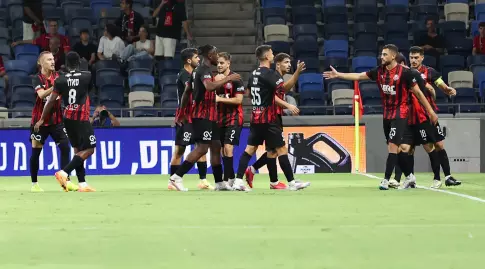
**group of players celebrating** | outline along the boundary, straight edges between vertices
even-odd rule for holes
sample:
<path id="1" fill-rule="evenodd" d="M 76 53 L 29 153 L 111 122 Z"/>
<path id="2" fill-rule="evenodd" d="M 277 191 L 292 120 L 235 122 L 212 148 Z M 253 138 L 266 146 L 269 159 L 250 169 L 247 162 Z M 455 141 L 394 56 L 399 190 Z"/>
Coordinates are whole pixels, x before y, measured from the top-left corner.
<path id="1" fill-rule="evenodd" d="M 400 53 L 395 45 L 389 44 L 383 47 L 381 55 L 381 65 L 367 72 L 359 73 L 338 73 L 332 66 L 331 71 L 324 72 L 324 77 L 328 79 L 338 78 L 346 80 L 375 80 L 381 93 L 383 108 L 383 126 L 389 153 L 387 158 L 384 178 L 379 185 L 379 189 L 384 190 L 391 188 L 412 188 L 416 186 L 416 178 L 414 174 L 414 151 L 416 146 L 422 145 L 429 156 L 434 177 L 431 188 L 440 188 L 442 184 L 440 176 L 440 166 L 445 174 L 445 186 L 452 186 L 462 185 L 460 181 L 456 180 L 451 174 L 449 160 L 443 142 L 445 138 L 436 114 L 437 107 L 435 102 L 436 94 L 432 85 L 433 83 L 446 94 L 452 96 L 456 94 L 456 90 L 446 84 L 437 71 L 430 67 L 423 65 L 424 53 L 423 49 L 419 47 L 410 47 L 410 57 L 411 69 L 406 64 L 406 58 Z M 400 179 L 403 172 L 406 178 L 401 186 Z M 392 172 L 395 168 L 395 178 L 391 179 Z"/>

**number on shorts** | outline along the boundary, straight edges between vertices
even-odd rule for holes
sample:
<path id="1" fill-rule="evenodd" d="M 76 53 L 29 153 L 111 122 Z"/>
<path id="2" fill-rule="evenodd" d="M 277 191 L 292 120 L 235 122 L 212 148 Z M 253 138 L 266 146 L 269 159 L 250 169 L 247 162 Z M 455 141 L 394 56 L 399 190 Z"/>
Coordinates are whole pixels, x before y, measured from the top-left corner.
<path id="1" fill-rule="evenodd" d="M 436 126 L 438 134 L 442 136 L 444 136 L 443 132 L 440 126 L 438 126 L 440 125 Z"/>
<path id="2" fill-rule="evenodd" d="M 391 128 L 389 134 L 389 138 L 392 139 L 396 134 L 396 128 Z"/>
<path id="3" fill-rule="evenodd" d="M 68 95 L 68 101 L 69 105 L 77 103 L 76 102 L 76 93 L 77 95 L 76 89 L 70 89 Z"/>
<path id="4" fill-rule="evenodd" d="M 260 93 L 260 88 L 256 87 L 251 87 L 251 94 L 252 98 L 251 101 L 252 105 L 256 105 L 257 106 L 261 105 L 261 97 L 259 91 Z"/>
<path id="5" fill-rule="evenodd" d="M 426 140 L 427 134 L 426 136 L 426 131 L 424 130 L 420 130 L 420 134 L 423 139 Z"/>
<path id="6" fill-rule="evenodd" d="M 235 130 L 231 130 L 230 141 L 232 142 L 234 138 L 235 134 Z"/>

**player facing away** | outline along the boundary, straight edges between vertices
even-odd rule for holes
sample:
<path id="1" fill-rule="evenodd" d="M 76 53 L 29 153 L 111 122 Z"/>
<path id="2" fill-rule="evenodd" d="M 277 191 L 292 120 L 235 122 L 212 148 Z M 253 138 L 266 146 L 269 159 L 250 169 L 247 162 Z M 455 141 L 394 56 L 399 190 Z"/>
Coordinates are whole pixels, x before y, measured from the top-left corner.
<path id="1" fill-rule="evenodd" d="M 175 148 L 170 165 L 170 175 L 173 175 L 179 168 L 185 151 L 187 146 L 194 144 L 192 137 L 193 132 L 191 119 L 190 117 L 179 125 L 175 124 Z M 181 113 L 180 110 L 181 99 L 186 86 L 189 84 L 189 80 L 194 69 L 198 66 L 200 61 L 197 49 L 193 48 L 187 48 L 181 51 L 181 55 L 183 64 L 183 67 L 180 71 L 177 78 L 177 96 L 179 108 L 177 110 L 177 114 Z M 206 155 L 203 155 L 197 162 L 197 169 L 198 167 L 200 181 L 198 185 L 198 189 L 213 189 L 206 179 L 207 171 L 207 164 Z M 169 181 L 168 188 L 170 190 L 176 190 Z M 188 114 L 190 114 L 190 105 L 185 108 L 189 109 Z M 189 96 L 189 103 L 191 103 L 191 96 Z"/>
<path id="2" fill-rule="evenodd" d="M 38 130 L 48 117 L 48 112 L 54 107 L 56 98 L 60 95 L 65 106 L 64 113 L 64 122 L 67 134 L 75 154 L 71 161 L 61 170 L 55 173 L 55 177 L 66 192 L 71 190 L 67 188 L 69 174 L 76 169 L 77 176 L 79 181 L 79 192 L 92 192 L 96 191 L 85 182 L 85 174 L 84 161 L 92 155 L 96 146 L 96 138 L 92 127 L 89 121 L 90 107 L 89 92 L 91 81 L 91 73 L 80 71 L 80 56 L 75 52 L 69 52 L 66 56 L 66 65 L 68 72 L 60 76 L 55 82 L 53 91 L 45 106 L 41 119 L 37 122 L 34 128 Z"/>
<path id="3" fill-rule="evenodd" d="M 241 182 L 250 160 L 255 153 L 258 147 L 264 143 L 270 149 L 274 149 L 278 157 L 280 166 L 284 173 L 288 182 L 288 190 L 298 190 L 303 189 L 309 186 L 310 182 L 300 182 L 295 180 L 293 172 L 288 156 L 288 151 L 286 147 L 281 126 L 278 122 L 276 98 L 279 91 L 284 91 L 284 82 L 281 76 L 276 71 L 269 69 L 274 57 L 271 46 L 263 45 L 256 48 L 256 56 L 260 63 L 260 66 L 252 72 L 248 82 L 252 106 L 252 111 L 250 123 L 250 131 L 247 144 L 245 151 L 240 158 L 236 178 L 236 182 Z M 272 159 L 268 153 L 267 165 L 270 173 L 276 173 L 276 154 Z"/>
<path id="4" fill-rule="evenodd" d="M 30 160 L 30 170 L 32 183 L 31 192 L 41 192 L 43 191 L 39 185 L 37 179 L 39 168 L 39 159 L 44 143 L 50 135 L 60 149 L 61 159 L 60 157 L 61 168 L 69 163 L 70 146 L 64 128 L 62 120 L 61 100 L 56 100 L 51 110 L 48 111 L 44 122 L 36 132 L 33 126 L 40 120 L 45 104 L 53 91 L 54 81 L 58 78 L 58 74 L 55 70 L 55 63 L 54 56 L 49 52 L 42 52 L 39 57 L 37 63 L 40 67 L 40 72 L 34 77 L 32 82 L 36 95 L 36 101 L 32 111 L 31 130 L 30 138 L 32 146 L 32 154 Z M 77 186 L 68 181 L 67 187 L 76 191 Z"/>
<path id="5" fill-rule="evenodd" d="M 224 176 L 223 180 L 230 186 L 234 185 L 235 179 L 233 155 L 234 147 L 239 145 L 240 136 L 242 129 L 244 118 L 242 104 L 245 91 L 245 88 L 242 80 L 236 80 L 234 81 L 229 81 L 216 91 L 217 114 L 218 124 L 220 128 L 220 140 L 222 147 L 222 156 L 224 172 Z M 220 52 L 218 55 L 218 61 L 217 68 L 218 74 L 214 79 L 217 81 L 221 80 L 230 75 L 235 73 L 231 71 L 230 67 L 231 61 L 231 55 L 226 52 Z"/>
<path id="6" fill-rule="evenodd" d="M 306 69 L 305 62 L 297 62 L 297 68 L 291 78 L 286 82 L 284 82 L 284 91 L 279 91 L 276 100 L 278 104 L 277 111 L 277 122 L 283 131 L 283 124 L 282 120 L 283 108 L 287 109 L 294 115 L 299 115 L 299 109 L 295 106 L 285 102 L 285 93 L 291 90 L 297 82 L 300 74 Z M 253 165 L 248 167 L 245 172 L 246 181 L 251 188 L 253 187 L 254 174 L 262 167 L 266 165 L 268 160 L 268 152 L 270 152 L 270 158 L 275 159 L 277 155 L 274 149 L 270 149 L 266 146 L 266 151 Z M 282 79 L 285 74 L 291 73 L 291 57 L 285 53 L 279 53 L 274 58 L 277 75 L 278 73 Z M 287 185 L 280 181 L 278 179 L 277 171 L 271 171 L 270 175 L 270 189 L 287 189 Z M 269 160 L 273 163 L 276 163 L 276 160 Z"/>
<path id="7" fill-rule="evenodd" d="M 412 68 L 420 72 L 423 78 L 430 84 L 434 84 L 439 88 L 447 95 L 452 96 L 456 95 L 456 90 L 453 88 L 448 86 L 442 79 L 441 75 L 433 68 L 423 65 L 422 63 L 424 59 L 424 50 L 419 47 L 411 47 L 409 57 L 410 63 Z M 445 186 L 454 186 L 461 185 L 461 182 L 457 180 L 451 175 L 451 171 L 448 156 L 444 146 L 444 141 L 445 137 L 438 121 L 435 126 L 434 135 L 436 140 L 434 146 L 439 156 L 440 164 L 445 176 Z M 429 102 L 436 112 L 438 109 L 435 100 L 436 96 L 433 91 L 428 93 L 427 98 Z M 441 181 L 440 177 L 435 176 L 433 186 L 437 188 L 441 187 Z"/>
<path id="8" fill-rule="evenodd" d="M 382 190 L 389 190 L 389 181 L 395 166 L 399 164 L 406 178 L 403 184 L 404 189 L 415 184 L 415 177 L 412 172 L 409 161 L 409 145 L 403 143 L 403 137 L 407 131 L 408 125 L 407 121 L 409 112 L 409 93 L 412 92 L 425 107 L 430 119 L 433 124 L 437 122 L 437 116 L 433 109 L 420 89 L 410 70 L 400 65 L 396 61 L 396 57 L 398 53 L 398 48 L 392 44 L 388 44 L 383 47 L 381 54 L 381 65 L 374 68 L 368 72 L 356 73 L 345 73 L 337 72 L 333 67 L 328 71 L 323 74 L 326 79 L 338 78 L 348 80 L 375 80 L 381 94 L 383 106 L 383 125 L 384 133 L 388 146 L 389 153 L 387 158 L 384 178 L 379 187 Z"/>
<path id="9" fill-rule="evenodd" d="M 176 119 L 176 124 L 180 124 L 188 115 L 184 113 L 188 104 L 189 96 L 192 95 L 192 103 L 191 114 L 193 129 L 193 137 L 197 147 L 189 154 L 180 167 L 170 178 L 170 182 L 177 191 L 187 191 L 183 184 L 183 177 L 194 165 L 194 163 L 207 153 L 210 146 L 211 164 L 216 184 L 215 190 L 227 190 L 231 188 L 223 181 L 221 159 L 221 149 L 219 129 L 217 123 L 216 90 L 231 81 L 237 81 L 241 79 L 240 75 L 232 74 L 219 81 L 214 81 L 211 70 L 211 66 L 217 65 L 217 48 L 211 45 L 204 45 L 199 50 L 199 58 L 201 55 L 201 62 L 197 68 L 193 71 L 189 83 L 186 87 L 182 97 L 180 109 L 181 112 Z"/>

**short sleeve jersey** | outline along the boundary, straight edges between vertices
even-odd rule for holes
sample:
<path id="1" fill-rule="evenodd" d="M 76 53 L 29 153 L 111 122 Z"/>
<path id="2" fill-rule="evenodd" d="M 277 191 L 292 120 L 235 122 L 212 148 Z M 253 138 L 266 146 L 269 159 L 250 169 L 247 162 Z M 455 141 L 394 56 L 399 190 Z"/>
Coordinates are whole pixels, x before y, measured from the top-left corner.
<path id="1" fill-rule="evenodd" d="M 384 119 L 407 119 L 409 112 L 409 90 L 416 85 L 416 80 L 412 74 L 410 69 L 404 67 L 398 64 L 393 68 L 389 70 L 383 66 L 379 66 L 367 72 L 366 75 L 372 80 L 376 81 L 381 94 L 383 106 L 383 115 Z"/>
<path id="2" fill-rule="evenodd" d="M 215 96 L 215 91 L 207 91 L 204 84 L 205 81 L 213 81 L 212 73 L 209 66 L 202 64 L 193 71 L 191 81 L 193 90 L 192 95 L 192 118 L 205 119 L 212 121 L 217 121 L 216 105 Z"/>
<path id="3" fill-rule="evenodd" d="M 47 101 L 50 97 L 50 95 L 42 99 L 38 96 L 37 92 L 40 90 L 47 90 L 54 86 L 55 81 L 59 76 L 57 72 L 54 72 L 50 77 L 46 77 L 40 73 L 33 77 L 32 81 L 32 85 L 36 94 L 36 99 L 34 107 L 32 111 L 32 116 L 31 123 L 34 124 L 41 119 L 44 107 Z M 46 126 L 60 124 L 62 120 L 61 101 L 59 98 L 56 102 L 52 110 L 49 114 L 43 125 Z"/>
<path id="4" fill-rule="evenodd" d="M 408 119 L 408 124 L 411 125 L 415 125 L 423 122 L 427 120 L 427 115 L 426 111 L 422 105 L 414 94 L 410 93 L 410 113 Z M 412 74 L 416 80 L 419 87 L 422 92 L 424 93 L 428 92 L 428 91 L 425 85 L 426 85 L 426 81 L 423 79 L 421 75 L 417 70 L 411 69 Z"/>
<path id="5" fill-rule="evenodd" d="M 182 68 L 179 73 L 177 77 L 177 95 L 178 105 L 177 112 L 175 113 L 179 114 L 182 112 L 180 108 L 181 103 L 182 101 L 182 97 L 185 90 L 186 86 L 191 84 L 191 75 L 186 69 Z M 192 95 L 190 95 L 188 105 L 185 110 L 185 114 L 190 116 L 190 113 L 192 101 Z M 189 118 L 189 123 L 190 121 L 190 117 Z"/>
<path id="6" fill-rule="evenodd" d="M 217 108 L 218 116 L 218 122 L 220 126 L 243 126 L 243 113 L 242 104 L 238 105 L 234 105 L 219 103 Z M 243 83 L 240 79 L 239 81 L 232 81 L 228 82 L 221 87 L 217 92 L 217 94 L 225 98 L 233 98 L 240 94 L 244 94 L 245 88 Z M 234 74 L 232 71 L 230 74 Z"/>
<path id="7" fill-rule="evenodd" d="M 438 80 L 442 77 L 440 73 L 434 69 L 434 68 L 422 65 L 422 66 L 417 69 L 421 74 L 421 77 L 427 82 L 432 85 L 436 85 Z M 428 101 L 435 111 L 439 110 L 438 109 L 438 108 L 435 101 L 433 96 L 432 95 L 429 91 L 425 91 L 427 92 L 424 92 L 426 97 Z"/>
<path id="8" fill-rule="evenodd" d="M 252 108 L 251 123 L 254 124 L 263 124 L 276 122 L 277 112 L 277 106 L 275 102 L 275 96 L 277 92 L 282 90 L 284 83 L 284 81 L 277 72 L 266 67 L 259 67 L 252 72 L 248 82 L 248 88 L 250 92 L 251 102 L 253 109 Z"/>
<path id="9" fill-rule="evenodd" d="M 55 81 L 54 92 L 58 93 L 62 98 L 65 107 L 64 112 L 64 117 L 67 119 L 81 121 L 89 121 L 90 107 L 90 102 L 89 93 L 91 82 L 91 74 L 92 73 L 78 70 L 74 70 L 67 73 L 63 74 Z"/>

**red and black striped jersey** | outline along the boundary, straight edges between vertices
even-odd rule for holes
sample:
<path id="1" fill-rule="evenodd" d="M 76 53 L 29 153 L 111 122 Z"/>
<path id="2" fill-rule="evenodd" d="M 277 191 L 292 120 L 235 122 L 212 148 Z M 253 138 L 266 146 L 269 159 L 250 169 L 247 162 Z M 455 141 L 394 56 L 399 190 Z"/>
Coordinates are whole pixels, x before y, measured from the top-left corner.
<path id="1" fill-rule="evenodd" d="M 428 119 L 428 115 L 425 109 L 414 94 L 410 92 L 410 109 L 408 119 L 408 125 L 415 125 L 423 122 L 427 120 Z M 426 81 L 422 78 L 420 73 L 418 71 L 411 69 L 411 71 L 421 91 L 424 93 L 428 92 L 428 91 L 425 85 L 426 85 Z"/>
<path id="2" fill-rule="evenodd" d="M 421 73 L 421 77 L 427 82 L 432 85 L 435 85 L 436 81 L 442 78 L 441 74 L 434 69 L 434 68 L 423 65 L 416 70 Z M 428 91 L 426 91 L 425 95 L 428 101 L 435 111 L 439 111 L 437 106 L 434 98 L 432 94 Z"/>
<path id="3" fill-rule="evenodd" d="M 178 106 L 176 113 L 178 115 L 181 113 L 180 108 L 181 103 L 183 94 L 187 85 L 191 84 L 190 83 L 191 74 L 184 68 L 182 68 L 179 73 L 177 79 L 177 94 Z M 190 118 L 191 113 L 192 99 L 192 93 L 191 95 L 190 93 L 187 107 L 185 109 L 184 114 L 189 117 L 187 117 L 188 122 L 191 122 L 191 116 Z"/>
<path id="4" fill-rule="evenodd" d="M 204 81 L 213 81 L 212 73 L 209 66 L 202 64 L 195 69 L 192 73 L 190 81 L 192 85 L 192 106 L 191 117 L 201 119 L 207 119 L 211 121 L 217 121 L 216 95 L 216 91 L 207 91 L 204 85 Z"/>
<path id="5" fill-rule="evenodd" d="M 36 95 L 36 101 L 34 107 L 32 111 L 32 115 L 31 124 L 34 124 L 41 119 L 41 118 L 45 104 L 50 97 L 50 95 L 42 99 L 41 99 L 37 93 L 40 90 L 47 90 L 54 86 L 54 82 L 59 76 L 57 72 L 54 72 L 48 77 L 40 73 L 33 77 L 32 82 Z M 62 123 L 61 99 L 58 99 L 55 104 L 45 121 L 43 125 L 45 126 L 54 125 Z"/>
<path id="6" fill-rule="evenodd" d="M 285 92 L 283 88 L 282 88 L 276 92 L 276 96 L 280 98 L 281 100 L 285 101 Z M 283 115 L 283 108 L 278 105 L 276 105 L 277 114 L 279 115 Z M 281 79 L 283 79 L 283 78 L 279 72 L 275 72 L 280 76 Z"/>
<path id="7" fill-rule="evenodd" d="M 77 70 L 73 70 L 60 76 L 55 82 L 54 88 L 54 92 L 58 93 L 61 96 L 65 106 L 64 113 L 64 117 L 67 119 L 81 121 L 89 121 L 90 107 L 90 103 L 89 92 L 91 84 L 91 73 L 89 72 Z"/>
<path id="8" fill-rule="evenodd" d="M 244 118 L 243 117 L 243 113 L 242 104 L 234 105 L 219 103 L 217 107 L 218 119 L 219 126 L 242 126 Z M 236 97 L 236 95 L 245 93 L 245 88 L 243 83 L 240 79 L 239 81 L 231 81 L 222 86 L 216 93 L 223 98 L 232 98 Z M 232 71 L 230 74 L 234 74 Z"/>
<path id="9" fill-rule="evenodd" d="M 398 64 L 389 71 L 385 66 L 379 66 L 367 72 L 366 74 L 371 80 L 375 80 L 380 90 L 383 106 L 383 117 L 386 119 L 407 119 L 409 112 L 409 90 L 416 85 L 416 80 L 413 76 L 410 69 L 404 67 Z"/>
<path id="10" fill-rule="evenodd" d="M 259 67 L 252 72 L 248 82 L 248 88 L 250 92 L 252 107 L 251 123 L 255 124 L 276 123 L 277 111 L 277 106 L 275 102 L 275 97 L 278 91 L 282 91 L 284 81 L 277 72 L 266 67 Z"/>

